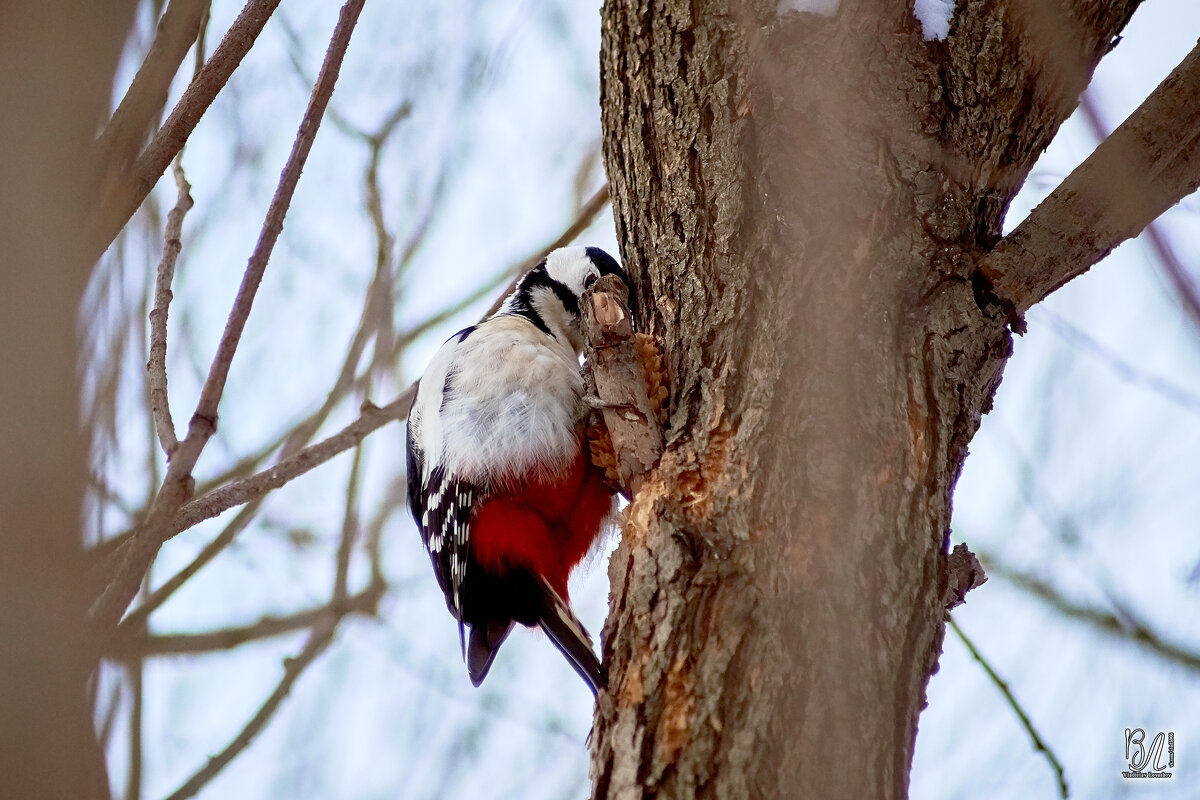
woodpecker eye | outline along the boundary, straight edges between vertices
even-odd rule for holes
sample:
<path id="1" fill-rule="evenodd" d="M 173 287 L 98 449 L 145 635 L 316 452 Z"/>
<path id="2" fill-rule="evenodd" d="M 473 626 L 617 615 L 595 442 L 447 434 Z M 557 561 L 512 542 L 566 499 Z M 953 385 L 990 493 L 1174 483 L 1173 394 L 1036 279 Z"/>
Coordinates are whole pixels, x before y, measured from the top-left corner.
<path id="1" fill-rule="evenodd" d="M 596 274 L 593 273 L 586 276 L 584 282 L 584 288 L 586 289 L 590 287 L 595 283 L 598 278 Z"/>

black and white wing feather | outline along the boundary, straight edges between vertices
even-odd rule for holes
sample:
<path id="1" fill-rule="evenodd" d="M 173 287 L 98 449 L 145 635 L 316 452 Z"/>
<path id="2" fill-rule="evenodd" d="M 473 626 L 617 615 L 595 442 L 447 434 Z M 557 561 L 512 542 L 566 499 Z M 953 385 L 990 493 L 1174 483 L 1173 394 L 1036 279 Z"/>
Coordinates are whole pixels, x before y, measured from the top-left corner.
<path id="1" fill-rule="evenodd" d="M 477 484 L 456 473 L 452 465 L 445 463 L 445 445 L 442 415 L 455 378 L 458 349 L 475 328 L 473 326 L 453 335 L 438 352 L 422 380 L 422 385 L 409 417 L 407 445 L 408 491 L 409 506 L 433 565 L 437 580 L 446 598 L 448 608 L 459 622 L 460 636 L 465 653 L 464 602 L 469 553 L 468 541 L 473 510 L 483 498 L 483 492 Z"/>
<path id="2" fill-rule="evenodd" d="M 448 607 L 459 623 L 461 638 L 465 649 L 463 600 L 469 550 L 468 542 L 472 512 L 480 495 L 479 488 L 448 473 L 442 465 L 430 469 L 427 478 L 409 481 L 409 503 L 423 542 L 430 556 L 439 585 L 445 595 Z M 411 476 L 424 476 L 424 453 L 410 432 L 408 443 L 408 469 Z"/>

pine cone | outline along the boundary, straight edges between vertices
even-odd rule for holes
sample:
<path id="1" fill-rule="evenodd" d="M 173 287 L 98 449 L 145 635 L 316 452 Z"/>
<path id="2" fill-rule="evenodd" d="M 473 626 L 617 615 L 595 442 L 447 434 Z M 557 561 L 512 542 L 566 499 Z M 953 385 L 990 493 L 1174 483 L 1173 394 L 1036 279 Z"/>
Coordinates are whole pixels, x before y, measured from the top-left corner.
<path id="1" fill-rule="evenodd" d="M 586 433 L 592 464 L 604 471 L 606 482 L 615 490 L 620 490 L 620 481 L 616 456 L 609 432 L 602 422 L 597 422 L 588 426 Z"/>
<path id="2" fill-rule="evenodd" d="M 668 379 L 661 352 L 655 340 L 651 335 L 639 332 L 634 335 L 639 359 L 643 367 L 645 383 L 650 404 L 655 413 L 660 426 L 664 426 L 666 422 L 667 401 L 669 394 Z"/>

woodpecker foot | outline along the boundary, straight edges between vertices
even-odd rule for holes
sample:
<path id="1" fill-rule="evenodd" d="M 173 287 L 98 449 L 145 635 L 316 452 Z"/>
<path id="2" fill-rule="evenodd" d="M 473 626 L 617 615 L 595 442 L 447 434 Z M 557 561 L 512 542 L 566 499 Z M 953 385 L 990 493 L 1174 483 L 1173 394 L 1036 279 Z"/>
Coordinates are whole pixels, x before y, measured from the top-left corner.
<path id="1" fill-rule="evenodd" d="M 632 421 L 641 421 L 644 417 L 638 410 L 636 405 L 631 403 L 613 403 L 605 401 L 594 395 L 585 395 L 580 399 L 584 407 L 593 411 L 613 411 L 620 412 L 623 417 Z"/>

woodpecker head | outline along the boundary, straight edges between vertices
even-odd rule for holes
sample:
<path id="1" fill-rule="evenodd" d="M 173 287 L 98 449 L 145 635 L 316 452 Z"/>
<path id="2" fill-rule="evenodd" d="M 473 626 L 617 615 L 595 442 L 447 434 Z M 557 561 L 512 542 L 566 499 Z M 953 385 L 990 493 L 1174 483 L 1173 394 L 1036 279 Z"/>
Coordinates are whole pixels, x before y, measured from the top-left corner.
<path id="1" fill-rule="evenodd" d="M 615 274 L 629 287 L 629 279 L 625 272 L 609 254 L 597 247 L 569 247 L 555 250 L 520 279 L 497 313 L 523 315 L 540 329 L 572 347 L 577 354 L 582 352 L 583 344 L 580 328 L 580 297 L 602 275 Z"/>

